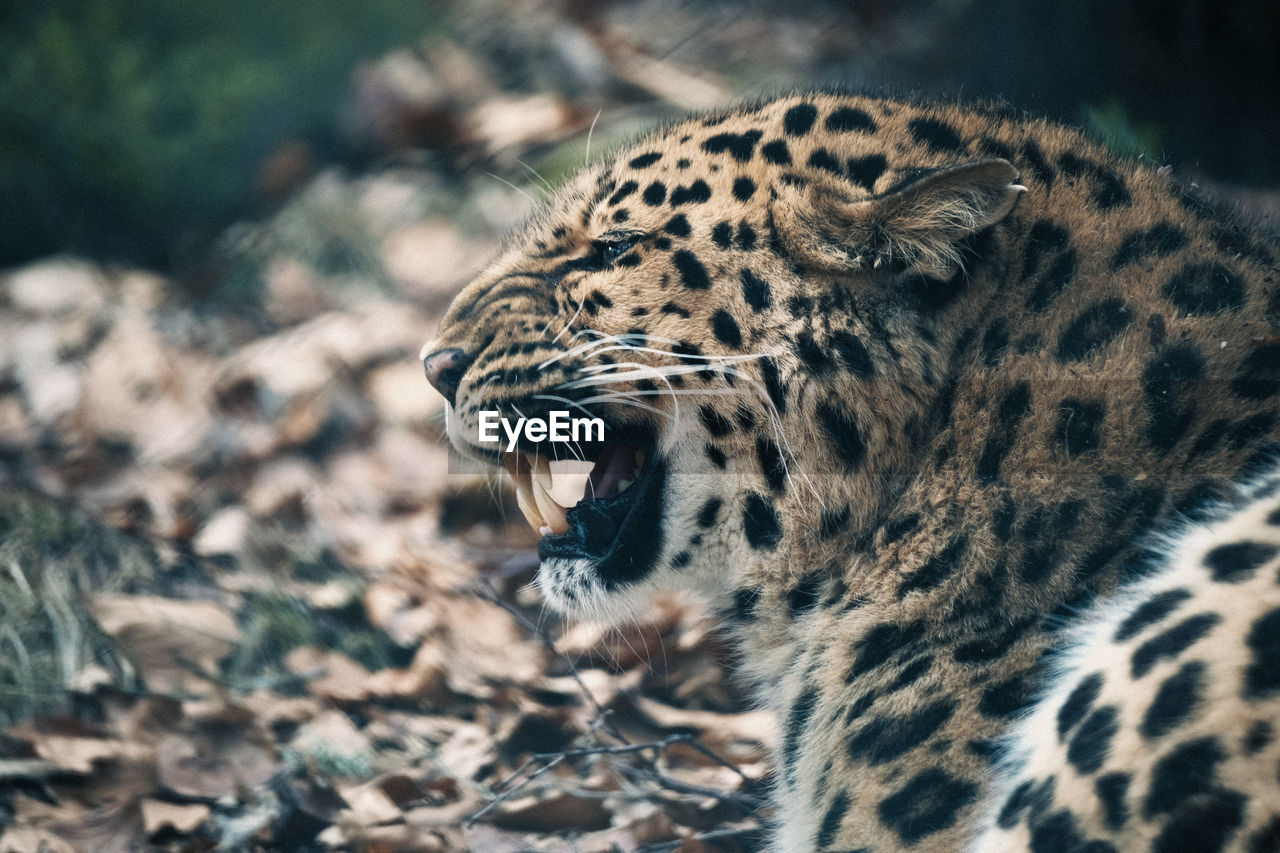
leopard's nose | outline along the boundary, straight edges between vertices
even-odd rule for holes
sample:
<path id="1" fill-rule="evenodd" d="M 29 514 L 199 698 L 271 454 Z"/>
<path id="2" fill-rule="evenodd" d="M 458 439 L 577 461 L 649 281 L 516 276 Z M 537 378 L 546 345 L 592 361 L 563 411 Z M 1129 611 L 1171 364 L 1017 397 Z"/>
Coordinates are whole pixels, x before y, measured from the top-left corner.
<path id="1" fill-rule="evenodd" d="M 456 405 L 456 397 L 461 380 L 466 370 L 474 361 L 459 348 L 448 348 L 424 354 L 423 363 L 427 380 L 452 406 Z"/>

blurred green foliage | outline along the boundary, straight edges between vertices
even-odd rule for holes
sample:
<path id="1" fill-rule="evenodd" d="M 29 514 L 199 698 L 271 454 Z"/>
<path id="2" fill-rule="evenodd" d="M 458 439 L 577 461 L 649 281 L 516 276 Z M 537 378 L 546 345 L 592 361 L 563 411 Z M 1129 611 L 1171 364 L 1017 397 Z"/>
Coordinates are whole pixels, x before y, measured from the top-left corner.
<path id="1" fill-rule="evenodd" d="M 1163 160 L 1160 128 L 1152 123 L 1142 123 L 1134 120 L 1128 108 L 1117 100 L 1110 100 L 1101 105 L 1087 105 L 1082 108 L 1082 118 L 1086 129 L 1115 152 L 1128 156 L 1159 163 Z"/>
<path id="2" fill-rule="evenodd" d="M 311 0 L 228 0 L 216 4 L 163 0 L 9 0 L 0 27 L 0 265 L 9 265 L 54 251 L 69 250 L 102 258 L 167 267 L 232 219 L 252 210 L 254 176 L 264 159 L 286 142 L 308 143 L 322 158 L 332 157 L 339 144 L 342 107 L 353 69 L 359 62 L 428 32 L 437 17 L 424 0 L 364 0 L 358 3 L 316 3 Z"/>
<path id="3" fill-rule="evenodd" d="M 0 489 L 0 729 L 35 714 L 65 711 L 68 686 L 85 667 L 94 664 L 107 668 L 122 685 L 132 680 L 129 669 L 98 630 L 83 601 L 86 592 L 136 592 L 153 586 L 160 565 L 149 545 L 84 519 L 68 505 L 17 488 Z"/>

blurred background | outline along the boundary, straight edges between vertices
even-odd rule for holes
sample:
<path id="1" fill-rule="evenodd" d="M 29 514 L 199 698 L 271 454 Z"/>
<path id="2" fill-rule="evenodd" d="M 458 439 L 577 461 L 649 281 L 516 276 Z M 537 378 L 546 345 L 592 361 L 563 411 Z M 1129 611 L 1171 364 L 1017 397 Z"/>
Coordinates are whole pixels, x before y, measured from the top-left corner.
<path id="1" fill-rule="evenodd" d="M 730 656 L 692 603 L 666 600 L 645 622 L 613 630 L 559 624 L 531 590 L 533 540 L 501 486 L 487 476 L 448 475 L 441 403 L 427 388 L 415 356 L 453 295 L 551 189 L 586 161 L 670 117 L 808 86 L 996 100 L 1083 127 L 1121 152 L 1163 166 L 1276 235 L 1280 189 L 1280 5 L 1270 0 L 1086 0 L 1070 4 L 993 0 L 755 2 L 536 0 L 173 3 L 160 0 L 7 0 L 0 20 L 0 850 L 120 849 L 641 850 L 758 850 L 771 727 L 723 669 Z"/>

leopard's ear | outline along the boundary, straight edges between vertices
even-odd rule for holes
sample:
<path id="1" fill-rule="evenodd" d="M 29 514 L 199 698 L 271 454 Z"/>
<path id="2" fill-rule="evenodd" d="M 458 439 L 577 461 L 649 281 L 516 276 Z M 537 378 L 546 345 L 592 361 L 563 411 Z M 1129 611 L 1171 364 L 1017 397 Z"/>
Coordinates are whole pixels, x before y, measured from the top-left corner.
<path id="1" fill-rule="evenodd" d="M 787 250 L 797 262 L 810 267 L 839 271 L 886 269 L 949 278 L 964 261 L 959 245 L 965 237 L 1005 218 L 1026 188 L 1016 183 L 1018 171 L 1004 159 L 984 159 L 928 172 L 877 197 L 859 200 L 851 198 L 846 184 L 833 179 L 814 180 L 801 187 L 785 187 L 774 203 L 774 222 Z"/>

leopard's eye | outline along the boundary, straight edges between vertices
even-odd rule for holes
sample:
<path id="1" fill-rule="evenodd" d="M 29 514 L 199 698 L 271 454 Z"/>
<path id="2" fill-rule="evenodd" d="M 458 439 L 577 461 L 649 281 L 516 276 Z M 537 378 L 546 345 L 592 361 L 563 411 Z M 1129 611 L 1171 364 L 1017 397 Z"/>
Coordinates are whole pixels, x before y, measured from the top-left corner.
<path id="1" fill-rule="evenodd" d="M 643 235 L 636 233 L 620 233 L 618 234 L 607 234 L 598 239 L 592 241 L 588 254 L 582 259 L 580 268 L 591 271 L 597 271 L 609 268 L 613 262 L 626 253 L 638 243 Z"/>

